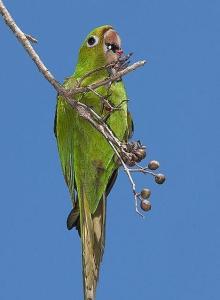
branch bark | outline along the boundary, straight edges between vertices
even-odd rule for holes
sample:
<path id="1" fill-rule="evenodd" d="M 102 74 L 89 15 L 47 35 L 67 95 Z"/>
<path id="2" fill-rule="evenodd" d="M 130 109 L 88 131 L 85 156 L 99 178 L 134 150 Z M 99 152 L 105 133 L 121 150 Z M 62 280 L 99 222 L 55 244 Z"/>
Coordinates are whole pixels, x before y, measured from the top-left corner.
<path id="1" fill-rule="evenodd" d="M 79 115 L 90 123 L 96 130 L 100 132 L 110 145 L 117 156 L 127 175 L 131 184 L 134 196 L 136 212 L 143 216 L 138 209 L 138 199 L 143 202 L 139 192 L 137 194 L 135 183 L 131 175 L 131 172 L 141 172 L 145 174 L 147 173 L 153 175 L 155 178 L 160 176 L 164 177 L 160 181 L 157 178 L 157 183 L 163 183 L 165 179 L 164 175 L 151 172 L 147 167 L 141 167 L 136 164 L 146 156 L 145 147 L 141 145 L 139 141 L 137 142 L 126 143 L 122 142 L 116 137 L 108 126 L 96 112 L 86 105 L 74 99 L 73 96 L 79 93 L 84 93 L 92 91 L 97 94 L 96 89 L 101 86 L 107 85 L 111 86 L 111 84 L 127 74 L 146 64 L 146 60 L 139 61 L 121 70 L 117 70 L 115 74 L 110 76 L 105 79 L 83 87 L 79 85 L 85 78 L 81 78 L 78 85 L 73 89 L 65 89 L 55 78 L 42 61 L 30 43 L 37 43 L 36 39 L 30 35 L 26 34 L 19 28 L 1 0 L 0 1 L 0 13 L 3 17 L 7 26 L 10 28 L 40 71 L 48 82 L 52 85 L 59 95 L 63 96 L 68 103 L 77 111 Z M 126 166 L 135 167 L 136 165 L 137 169 L 131 169 Z M 89 76 L 88 72 L 84 77 Z M 100 101 L 103 98 L 100 94 Z M 97 71 L 98 70 L 94 70 L 89 73 Z"/>
<path id="2" fill-rule="evenodd" d="M 78 93 L 88 92 L 88 91 L 96 89 L 101 86 L 106 85 L 111 82 L 117 81 L 117 80 L 131 72 L 142 66 L 146 63 L 146 60 L 142 60 L 135 63 L 122 70 L 117 72 L 116 74 L 111 76 L 111 77 L 105 79 L 92 84 L 85 87 L 78 87 L 71 90 L 69 90 L 69 95 L 73 96 L 74 95 Z"/>
<path id="3" fill-rule="evenodd" d="M 42 61 L 39 56 L 31 45 L 29 35 L 26 34 L 19 28 L 1 0 L 0 1 L 0 13 L 3 17 L 7 26 L 11 29 L 28 54 L 32 59 L 39 70 L 43 75 L 48 82 L 54 87 L 58 94 L 63 96 L 68 103 L 78 112 L 80 116 L 86 120 L 102 134 L 108 142 L 110 141 L 109 145 L 113 144 L 117 148 L 123 153 L 124 151 L 122 144 L 117 137 L 113 134 L 111 130 L 95 112 L 90 108 L 84 104 L 79 102 L 72 98 L 75 94 L 89 91 L 98 87 L 117 80 L 132 71 L 145 64 L 145 61 L 140 61 L 130 66 L 110 77 L 86 87 L 80 87 L 70 90 L 66 90 L 55 78 Z"/>

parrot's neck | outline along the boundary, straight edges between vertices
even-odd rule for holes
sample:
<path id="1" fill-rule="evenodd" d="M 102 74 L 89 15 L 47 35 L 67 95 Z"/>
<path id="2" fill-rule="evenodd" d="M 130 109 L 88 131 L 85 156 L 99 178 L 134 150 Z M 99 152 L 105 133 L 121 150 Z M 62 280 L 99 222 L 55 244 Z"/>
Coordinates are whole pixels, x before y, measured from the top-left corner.
<path id="1" fill-rule="evenodd" d="M 92 71 L 97 69 L 101 67 L 106 65 L 106 62 L 102 59 L 97 59 L 96 61 L 87 59 L 80 59 L 82 60 L 78 61 L 74 74 L 74 77 L 77 78 L 81 78 Z M 107 69 L 102 69 L 98 71 L 93 73 L 89 76 L 83 82 L 84 84 L 82 85 L 86 85 L 90 84 L 95 81 L 104 79 L 104 78 L 108 77 L 109 73 Z"/>

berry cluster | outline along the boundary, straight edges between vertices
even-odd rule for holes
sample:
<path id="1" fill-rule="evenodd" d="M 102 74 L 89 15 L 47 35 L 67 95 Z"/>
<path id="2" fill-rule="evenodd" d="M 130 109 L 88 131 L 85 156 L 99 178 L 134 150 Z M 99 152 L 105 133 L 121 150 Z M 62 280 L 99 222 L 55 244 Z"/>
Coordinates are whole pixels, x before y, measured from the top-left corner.
<path id="1" fill-rule="evenodd" d="M 150 161 L 147 168 L 144 168 L 142 169 L 144 173 L 149 173 L 154 176 L 155 182 L 158 184 L 163 184 L 165 181 L 166 180 L 165 175 L 164 175 L 160 173 L 156 174 L 153 172 L 150 171 L 154 171 L 159 168 L 160 165 L 158 161 L 154 160 L 153 160 L 151 161 Z M 151 203 L 149 199 L 151 194 L 151 193 L 150 189 L 146 188 L 144 188 L 141 192 L 137 194 L 137 196 L 140 201 L 140 206 L 143 211 L 147 211 L 151 210 Z"/>

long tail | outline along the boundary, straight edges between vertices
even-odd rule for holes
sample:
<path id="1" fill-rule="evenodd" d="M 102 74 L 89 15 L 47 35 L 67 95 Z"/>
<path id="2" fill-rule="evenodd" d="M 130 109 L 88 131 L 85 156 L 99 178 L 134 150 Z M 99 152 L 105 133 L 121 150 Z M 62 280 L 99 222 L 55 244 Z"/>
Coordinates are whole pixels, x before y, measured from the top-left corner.
<path id="1" fill-rule="evenodd" d="M 96 288 L 97 283 L 99 275 L 99 270 L 104 250 L 105 236 L 105 230 L 106 208 L 106 199 L 103 194 L 96 211 L 92 216 L 89 209 L 88 200 L 84 197 L 80 204 L 80 224 L 82 247 L 83 276 L 84 288 L 84 300 L 95 300 Z"/>

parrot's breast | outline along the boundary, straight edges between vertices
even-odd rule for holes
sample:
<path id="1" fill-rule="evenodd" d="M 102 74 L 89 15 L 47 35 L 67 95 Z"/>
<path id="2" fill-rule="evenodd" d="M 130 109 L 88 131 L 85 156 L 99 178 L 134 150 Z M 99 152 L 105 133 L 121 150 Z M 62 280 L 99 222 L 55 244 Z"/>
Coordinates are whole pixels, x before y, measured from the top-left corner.
<path id="1" fill-rule="evenodd" d="M 74 173 L 75 187 L 80 198 L 80 192 L 82 189 L 88 200 L 90 209 L 92 213 L 95 211 L 102 196 L 106 189 L 109 180 L 114 170 L 118 167 L 113 149 L 111 147 L 104 137 L 89 123 L 81 117 L 63 100 L 61 96 L 58 102 L 57 116 L 58 132 L 58 142 L 59 148 L 62 148 L 65 153 L 65 156 L 71 157 L 71 167 Z M 126 93 L 122 81 L 112 84 L 110 91 L 111 96 L 108 99 L 112 106 L 119 107 L 121 108 L 112 112 L 107 120 L 107 124 L 116 136 L 121 140 L 123 140 L 127 129 L 127 110 Z M 88 92 L 84 97 L 79 99 L 81 102 L 86 104 L 94 110 L 100 115 L 106 113 L 101 102 L 99 97 L 92 92 Z M 100 94 L 106 95 L 106 87 L 101 87 L 95 90 Z M 62 166 L 65 174 L 66 166 Z M 68 159 L 65 159 L 66 163 L 68 164 Z M 61 138 L 65 135 L 65 140 Z M 64 147 L 68 147 L 67 151 Z M 61 152 L 60 156 L 64 154 Z M 64 145 L 59 145 L 61 143 Z"/>

